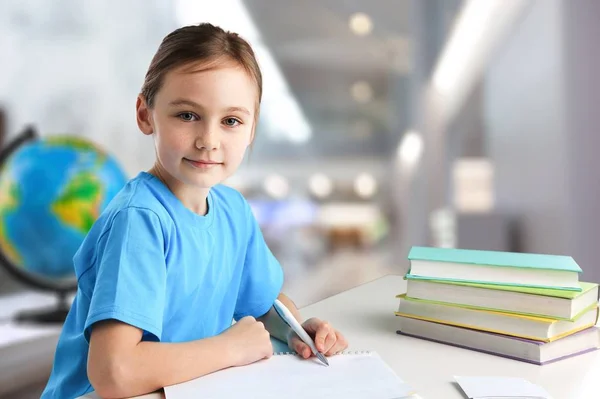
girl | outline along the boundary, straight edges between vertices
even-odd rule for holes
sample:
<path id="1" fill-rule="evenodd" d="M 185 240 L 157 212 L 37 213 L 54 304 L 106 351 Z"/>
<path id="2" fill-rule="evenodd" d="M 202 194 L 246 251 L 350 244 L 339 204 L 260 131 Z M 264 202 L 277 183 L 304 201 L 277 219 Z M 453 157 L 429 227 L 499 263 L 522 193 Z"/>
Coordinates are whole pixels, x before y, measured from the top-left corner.
<path id="1" fill-rule="evenodd" d="M 78 290 L 58 343 L 53 369 L 42 398 L 74 398 L 94 390 L 104 398 L 128 397 L 146 393 L 232 366 L 242 366 L 271 356 L 273 350 L 269 335 L 282 340 L 306 359 L 311 355 L 310 350 L 282 321 L 272 307 L 275 299 L 281 300 L 302 324 L 302 319 L 292 301 L 280 292 L 283 279 L 281 267 L 268 248 L 246 201 L 237 191 L 219 184 L 237 170 L 254 137 L 262 89 L 262 77 L 251 46 L 237 35 L 208 24 L 180 28 L 165 37 L 151 63 L 136 105 L 137 124 L 143 133 L 154 137 L 156 153 L 155 166 L 131 180 L 113 200 L 91 229 L 74 258 Z M 328 356 L 348 347 L 344 337 L 324 321 L 313 318 L 303 322 L 303 326 L 315 340 L 317 349 Z"/>

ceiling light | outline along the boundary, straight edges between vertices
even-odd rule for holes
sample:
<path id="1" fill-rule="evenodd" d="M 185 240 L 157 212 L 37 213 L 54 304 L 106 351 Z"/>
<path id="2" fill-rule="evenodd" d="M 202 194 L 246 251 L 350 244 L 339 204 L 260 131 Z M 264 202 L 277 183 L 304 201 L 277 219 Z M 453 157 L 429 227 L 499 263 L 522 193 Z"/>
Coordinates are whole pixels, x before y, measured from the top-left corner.
<path id="1" fill-rule="evenodd" d="M 415 131 L 409 130 L 404 135 L 398 149 L 397 155 L 400 162 L 404 167 L 412 168 L 418 163 L 422 154 L 423 148 L 423 140 L 421 135 Z"/>
<path id="2" fill-rule="evenodd" d="M 356 179 L 354 185 L 354 189 L 357 194 L 358 195 L 363 198 L 371 198 L 375 193 L 377 189 L 377 183 L 375 178 L 371 174 L 365 173 L 361 173 Z"/>
<path id="3" fill-rule="evenodd" d="M 373 96 L 373 91 L 371 87 L 368 82 L 362 81 L 358 81 L 352 85 L 351 90 L 351 94 L 355 101 L 359 103 L 363 104 L 367 103 L 372 100 Z"/>
<path id="4" fill-rule="evenodd" d="M 314 195 L 318 198 L 326 198 L 332 193 L 333 189 L 333 185 L 331 179 L 324 174 L 320 173 L 312 176 L 309 181 L 309 189 L 313 195 Z"/>
<path id="5" fill-rule="evenodd" d="M 480 74 L 484 64 L 494 46 L 502 35 L 519 14 L 528 1 L 525 0 L 466 0 L 457 16 L 456 21 L 437 63 L 432 80 L 434 88 L 442 95 L 455 101 L 467 90 Z"/>
<path id="6" fill-rule="evenodd" d="M 289 192 L 289 183 L 285 177 L 278 175 L 274 174 L 266 177 L 263 184 L 264 189 L 267 194 L 273 198 L 278 200 L 283 199 L 288 196 Z"/>
<path id="7" fill-rule="evenodd" d="M 367 14 L 360 12 L 354 14 L 350 17 L 349 24 L 350 28 L 355 35 L 361 36 L 365 36 L 371 33 L 373 26 L 371 18 Z"/>

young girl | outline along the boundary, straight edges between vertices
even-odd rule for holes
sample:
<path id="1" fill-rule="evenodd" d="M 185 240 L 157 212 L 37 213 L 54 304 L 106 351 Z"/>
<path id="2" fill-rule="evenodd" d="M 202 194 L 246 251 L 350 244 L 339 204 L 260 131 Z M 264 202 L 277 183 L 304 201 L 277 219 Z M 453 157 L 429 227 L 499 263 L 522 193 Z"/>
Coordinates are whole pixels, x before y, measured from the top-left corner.
<path id="1" fill-rule="evenodd" d="M 251 47 L 237 35 L 208 24 L 180 28 L 165 37 L 151 63 L 136 105 L 138 126 L 144 134 L 154 136 L 157 162 L 149 172 L 142 172 L 125 186 L 96 222 L 74 257 L 78 290 L 58 343 L 53 370 L 42 398 L 74 398 L 94 390 L 103 398 L 129 397 L 146 393 L 229 367 L 246 365 L 271 356 L 273 350 L 269 336 L 277 337 L 306 359 L 311 355 L 310 350 L 283 322 L 272 307 L 276 297 L 284 303 L 314 339 L 319 352 L 331 355 L 348 347 L 344 337 L 325 322 L 314 318 L 303 321 L 292 301 L 280 292 L 283 279 L 281 267 L 268 248 L 246 201 L 237 191 L 219 184 L 237 170 L 254 137 L 262 91 L 262 77 Z"/>

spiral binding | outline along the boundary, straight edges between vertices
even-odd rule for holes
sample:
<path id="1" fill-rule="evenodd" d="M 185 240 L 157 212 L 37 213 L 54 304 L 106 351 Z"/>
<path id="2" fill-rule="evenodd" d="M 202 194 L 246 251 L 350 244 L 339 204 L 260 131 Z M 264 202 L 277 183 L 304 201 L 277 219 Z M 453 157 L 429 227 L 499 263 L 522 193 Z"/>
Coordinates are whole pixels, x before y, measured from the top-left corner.
<path id="1" fill-rule="evenodd" d="M 346 351 L 336 352 L 335 355 L 356 355 L 367 354 L 369 355 L 373 352 L 369 350 L 344 350 Z M 289 355 L 298 355 L 298 353 L 294 351 L 287 351 L 283 352 L 276 352 L 272 353 L 276 356 Z"/>

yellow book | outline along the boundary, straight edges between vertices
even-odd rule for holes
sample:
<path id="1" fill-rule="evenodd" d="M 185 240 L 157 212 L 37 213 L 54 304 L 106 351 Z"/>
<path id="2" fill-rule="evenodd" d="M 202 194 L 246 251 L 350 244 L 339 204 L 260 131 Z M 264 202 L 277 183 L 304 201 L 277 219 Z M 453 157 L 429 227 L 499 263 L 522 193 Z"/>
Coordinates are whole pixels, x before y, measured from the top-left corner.
<path id="1" fill-rule="evenodd" d="M 577 332 L 595 325 L 598 319 L 598 305 L 596 304 L 573 321 L 558 320 L 534 316 L 478 309 L 474 309 L 448 304 L 444 304 L 411 298 L 401 295 L 399 308 L 395 315 L 405 317 L 485 331 L 546 342 L 550 342 Z"/>

